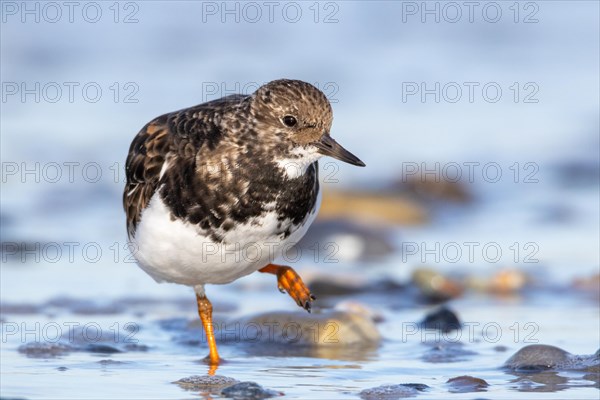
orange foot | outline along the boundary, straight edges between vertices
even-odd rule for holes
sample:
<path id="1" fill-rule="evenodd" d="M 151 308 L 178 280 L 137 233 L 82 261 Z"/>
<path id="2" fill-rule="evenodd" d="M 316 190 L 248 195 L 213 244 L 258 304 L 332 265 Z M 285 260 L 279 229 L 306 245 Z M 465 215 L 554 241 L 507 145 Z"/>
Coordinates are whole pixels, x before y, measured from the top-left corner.
<path id="1" fill-rule="evenodd" d="M 312 295 L 298 274 L 290 267 L 273 264 L 269 264 L 258 271 L 260 272 L 273 274 L 277 276 L 278 285 L 278 289 L 283 293 L 287 292 L 291 298 L 295 300 L 298 305 L 306 310 L 310 313 L 311 309 L 312 301 L 316 300 L 316 297 Z"/>

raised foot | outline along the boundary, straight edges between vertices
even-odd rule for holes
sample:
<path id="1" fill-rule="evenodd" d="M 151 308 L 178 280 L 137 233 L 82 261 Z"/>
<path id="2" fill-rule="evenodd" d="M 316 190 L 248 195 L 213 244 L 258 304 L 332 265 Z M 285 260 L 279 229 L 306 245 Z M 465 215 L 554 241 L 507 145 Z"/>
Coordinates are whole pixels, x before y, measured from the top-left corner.
<path id="1" fill-rule="evenodd" d="M 316 300 L 315 296 L 311 294 L 309 290 L 295 270 L 287 266 L 281 266 L 273 264 L 270 264 L 258 271 L 277 275 L 278 289 L 283 293 L 287 292 L 292 299 L 301 307 L 308 311 L 310 314 L 312 306 L 312 301 Z"/>

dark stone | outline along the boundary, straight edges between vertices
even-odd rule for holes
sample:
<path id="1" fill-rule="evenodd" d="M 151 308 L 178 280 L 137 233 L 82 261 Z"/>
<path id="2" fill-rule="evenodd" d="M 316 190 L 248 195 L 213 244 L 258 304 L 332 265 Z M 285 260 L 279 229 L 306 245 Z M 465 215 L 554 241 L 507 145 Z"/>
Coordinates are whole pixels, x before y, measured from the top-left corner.
<path id="1" fill-rule="evenodd" d="M 116 360 L 108 359 L 104 359 L 97 362 L 103 366 L 104 366 L 123 365 L 128 363 L 126 362 Z"/>
<path id="2" fill-rule="evenodd" d="M 122 351 L 110 345 L 92 343 L 87 345 L 82 348 L 83 351 L 94 353 L 110 354 L 119 353 Z"/>
<path id="3" fill-rule="evenodd" d="M 238 400 L 258 400 L 283 395 L 283 393 L 263 388 L 263 387 L 254 382 L 241 382 L 228 387 L 227 387 L 221 391 L 221 395 L 227 398 L 230 398 Z"/>
<path id="4" fill-rule="evenodd" d="M 405 384 L 400 384 L 403 386 L 410 388 L 412 388 L 418 391 L 424 391 L 429 388 L 429 386 L 424 384 L 414 383 L 407 383 Z"/>
<path id="5" fill-rule="evenodd" d="M 557 347 L 546 345 L 530 345 L 523 348 L 518 351 L 506 361 L 503 367 L 516 372 L 531 373 L 541 372 L 549 370 L 565 370 L 589 372 L 596 373 L 600 372 L 600 358 L 597 351 L 594 355 L 574 355 L 564 350 Z"/>
<path id="6" fill-rule="evenodd" d="M 477 392 L 486 391 L 489 384 L 485 380 L 478 378 L 470 376 L 460 376 L 449 379 L 447 382 L 450 388 L 449 391 L 453 393 L 462 393 Z"/>
<path id="7" fill-rule="evenodd" d="M 420 323 L 421 328 L 426 329 L 434 329 L 439 330 L 443 332 L 449 332 L 453 330 L 461 329 L 461 324 L 458 318 L 454 312 L 445 307 L 441 307 L 441 308 L 426 315 L 425 319 Z"/>
<path id="8" fill-rule="evenodd" d="M 50 358 L 65 355 L 71 352 L 77 351 L 104 354 L 112 354 L 133 351 L 147 351 L 148 347 L 144 345 L 136 343 L 131 332 L 116 332 L 113 330 L 101 330 L 98 326 L 90 330 L 88 325 L 83 325 L 72 329 L 67 332 L 55 343 L 41 342 L 29 342 L 19 347 L 18 351 L 28 357 L 43 358 Z"/>
<path id="9" fill-rule="evenodd" d="M 148 346 L 135 343 L 129 343 L 124 345 L 124 349 L 127 351 L 141 352 L 145 352 L 149 350 L 151 348 Z"/>
<path id="10" fill-rule="evenodd" d="M 60 356 L 65 355 L 69 353 L 75 349 L 71 346 L 60 343 L 31 342 L 19 346 L 18 351 L 28 357 L 33 358 L 51 358 Z"/>
<path id="11" fill-rule="evenodd" d="M 562 366 L 567 365 L 571 359 L 571 354 L 557 347 L 546 345 L 529 345 L 519 350 L 505 362 L 504 367 L 512 370 L 521 371 L 542 371 Z"/>
<path id="12" fill-rule="evenodd" d="M 173 383 L 178 385 L 185 390 L 198 391 L 205 391 L 214 392 L 225 387 L 238 383 L 239 381 L 233 378 L 217 375 L 212 376 L 206 375 L 203 376 L 195 375 L 193 376 L 186 377 L 174 382 Z"/>
<path id="13" fill-rule="evenodd" d="M 407 384 L 384 385 L 363 390 L 359 394 L 360 398 L 364 400 L 392 400 L 404 398 L 414 397 L 420 392 L 427 390 L 430 387 L 424 384 L 409 383 Z"/>

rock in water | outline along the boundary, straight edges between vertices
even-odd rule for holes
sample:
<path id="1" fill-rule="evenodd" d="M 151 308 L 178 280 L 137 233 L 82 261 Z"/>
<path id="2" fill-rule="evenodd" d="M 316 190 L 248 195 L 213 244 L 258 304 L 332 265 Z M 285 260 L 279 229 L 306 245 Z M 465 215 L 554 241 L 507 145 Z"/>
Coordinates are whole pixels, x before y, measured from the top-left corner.
<path id="1" fill-rule="evenodd" d="M 569 353 L 557 347 L 546 345 L 529 345 L 519 350 L 505 362 L 504 367 L 514 370 L 540 371 L 565 366 L 569 364 L 573 356 Z"/>
<path id="2" fill-rule="evenodd" d="M 443 332 L 451 332 L 449 331 L 460 329 L 461 325 L 459 320 L 455 313 L 446 307 L 442 307 L 437 310 L 426 315 L 425 319 L 420 323 L 422 329 L 434 329 L 439 330 Z"/>
<path id="3" fill-rule="evenodd" d="M 66 344 L 58 343 L 34 342 L 30 342 L 22 345 L 18 348 L 19 353 L 23 354 L 30 358 L 50 358 L 65 355 L 75 350 L 73 347 Z"/>
<path id="4" fill-rule="evenodd" d="M 238 400 L 257 400 L 269 398 L 276 396 L 282 396 L 283 393 L 263 388 L 263 387 L 254 382 L 241 382 L 228 387 L 227 387 L 221 391 L 221 395 L 227 398 Z"/>
<path id="5" fill-rule="evenodd" d="M 413 397 L 429 388 L 429 386 L 422 384 L 409 383 L 407 384 L 384 385 L 363 390 L 359 394 L 360 398 L 364 400 L 392 400 Z"/>
<path id="6" fill-rule="evenodd" d="M 184 389 L 196 391 L 201 390 L 206 390 L 210 391 L 220 389 L 238 383 L 239 381 L 233 378 L 217 375 L 212 376 L 206 375 L 203 376 L 196 375 L 187 377 L 171 383 L 177 384 Z"/>
<path id="7" fill-rule="evenodd" d="M 412 277 L 412 281 L 424 297 L 431 302 L 442 302 L 460 296 L 464 289 L 461 283 L 455 280 L 449 278 L 434 270 L 427 268 L 420 268 L 413 271 Z"/>
<path id="8" fill-rule="evenodd" d="M 255 337 L 242 338 L 253 342 L 318 347 L 329 347 L 376 344 L 381 340 L 381 336 L 375 324 L 371 318 L 360 313 L 336 310 L 310 314 L 303 312 L 270 312 L 257 315 L 237 321 L 243 329 L 241 331 L 256 332 Z M 247 336 L 252 336 L 248 332 Z"/>
<path id="9" fill-rule="evenodd" d="M 477 392 L 486 391 L 489 384 L 485 380 L 478 378 L 470 376 L 460 376 L 449 379 L 447 382 L 450 388 L 449 391 L 453 393 L 462 393 Z"/>

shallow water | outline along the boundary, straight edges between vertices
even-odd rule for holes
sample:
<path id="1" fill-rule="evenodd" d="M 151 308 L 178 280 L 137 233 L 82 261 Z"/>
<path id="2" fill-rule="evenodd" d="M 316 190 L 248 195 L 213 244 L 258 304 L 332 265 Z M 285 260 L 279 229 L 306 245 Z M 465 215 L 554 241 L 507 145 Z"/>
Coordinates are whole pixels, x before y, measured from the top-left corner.
<path id="1" fill-rule="evenodd" d="M 290 398 L 355 398 L 361 390 L 385 384 L 410 383 L 427 384 L 429 389 L 418 394 L 421 398 L 439 398 L 449 395 L 448 379 L 465 374 L 484 379 L 490 385 L 482 395 L 488 398 L 522 398 L 525 393 L 533 398 L 564 398 L 566 389 L 572 398 L 596 398 L 598 393 L 598 373 L 579 371 L 511 372 L 500 368 L 511 354 L 528 344 L 553 344 L 575 354 L 591 354 L 597 349 L 598 300 L 569 288 L 533 288 L 527 293 L 511 296 L 469 295 L 448 303 L 463 322 L 463 330 L 446 333 L 430 330 L 416 330 L 416 324 L 436 306 L 426 305 L 409 292 L 393 291 L 342 296 L 326 296 L 316 302 L 326 307 L 346 299 L 366 304 L 380 313 L 384 320 L 376 325 L 383 338 L 380 346 L 318 347 L 256 343 L 257 327 L 226 325 L 227 332 L 216 330 L 221 353 L 226 361 L 216 373 L 242 381 L 254 381 L 267 388 L 282 392 Z M 47 268 L 4 266 L 3 281 L 30 282 L 27 304 L 37 305 L 32 309 L 18 308 L 18 288 L 3 287 L 2 396 L 33 398 L 91 398 L 115 396 L 133 398 L 193 398 L 202 395 L 201 391 L 188 391 L 172 383 L 187 376 L 207 374 L 209 368 L 201 361 L 207 350 L 199 329 L 192 292 L 182 287 L 154 284 L 133 267 L 105 266 L 104 279 L 89 268 L 70 269 L 69 274 L 60 274 L 66 267 Z M 287 297 L 278 293 L 272 280 L 258 275 L 230 286 L 209 288 L 217 323 L 259 312 L 296 309 Z M 61 343 L 74 345 L 107 344 L 109 348 L 85 348 L 50 357 L 19 349 L 25 342 L 53 343 L 61 333 L 64 337 Z M 64 287 L 73 287 L 73 298 L 56 298 L 51 301 L 41 301 L 54 293 L 65 293 Z M 63 276 L 60 291 L 47 285 L 58 275 Z M 76 289 L 81 281 L 93 278 L 94 286 Z M 125 292 L 123 282 L 134 282 L 135 286 Z M 96 340 L 100 329 L 109 341 Z M 130 349 L 123 347 L 128 343 L 137 345 Z M 111 286 L 114 276 L 122 277 Z M 75 325 L 79 330 L 69 333 Z"/>
<path id="2" fill-rule="evenodd" d="M 392 226 L 375 236 L 339 232 L 329 240 L 339 245 L 332 262 L 325 262 L 330 254 L 308 250 L 293 264 L 307 282 L 321 288 L 314 313 L 327 313 L 349 299 L 375 311 L 381 343 L 341 347 L 256 344 L 247 326 L 216 334 L 225 362 L 215 373 L 242 381 L 252 381 L 293 398 L 357 398 L 363 389 L 405 383 L 424 384 L 430 388 L 412 393 L 418 398 L 598 398 L 598 368 L 515 372 L 501 368 L 510 356 L 528 344 L 551 344 L 577 355 L 594 354 L 600 346 L 599 287 L 593 277 L 600 272 L 598 93 L 598 2 L 529 2 L 539 7 L 537 24 L 513 23 L 508 1 L 501 22 L 420 23 L 419 17 L 402 24 L 402 2 L 339 2 L 338 24 L 315 24 L 307 17 L 298 22 L 223 23 L 216 16 L 203 23 L 201 2 L 138 2 L 137 24 L 112 23 L 109 17 L 93 25 L 83 20 L 36 23 L 8 15 L 1 25 L 2 83 L 95 82 L 105 91 L 98 103 L 84 100 L 78 91 L 73 102 L 64 96 L 55 102 L 11 95 L 2 99 L 1 324 L 1 398 L 180 398 L 219 397 L 218 392 L 189 391 L 172 382 L 210 371 L 202 361 L 207 351 L 198 326 L 193 292 L 185 287 L 156 284 L 133 264 L 127 247 L 120 199 L 123 183 L 122 165 L 132 136 L 145 122 L 160 114 L 284 76 L 315 82 L 330 96 L 335 112 L 334 136 L 369 165 L 362 170 L 327 161 L 321 164 L 321 176 L 330 190 L 346 188 L 387 193 L 413 167 L 438 171 L 458 164 L 466 179 L 469 164 L 477 166 L 473 180 L 463 181 L 473 201 L 464 204 L 417 195 L 415 202 L 424 209 L 428 222 L 414 226 Z M 445 334 L 417 329 L 417 323 L 439 306 L 423 298 L 411 280 L 411 274 L 424 266 L 459 281 L 487 281 L 501 270 L 515 270 L 526 275 L 529 282 L 502 295 L 468 286 L 463 294 L 445 303 L 463 322 L 463 329 Z M 287 296 L 278 293 L 273 277 L 255 274 L 228 286 L 207 288 L 218 322 L 229 322 L 261 312 L 297 310 L 299 320 L 305 317 Z M 472 82 L 498 82 L 507 94 L 513 82 L 533 82 L 539 86 L 538 103 L 513 102 L 508 95 L 498 102 L 402 101 L 401 88 L 405 82 Z M 486 380 L 486 391 L 456 394 L 446 382 L 463 374 Z M 387 253 L 362 258 L 368 237 Z M 126 83 L 138 85 L 134 104 L 122 101 Z M 484 167 L 498 167 L 503 175 L 497 180 L 482 172 Z M 331 294 L 324 283 L 338 283 L 342 294 Z M 106 16 L 112 16 L 109 3 L 100 3 Z M 301 3 L 305 16 L 312 16 L 309 3 Z M 121 90 L 118 102 L 113 99 L 115 81 Z M 502 255 L 481 251 L 486 246 Z M 88 341 L 80 341 L 83 327 Z M 105 340 L 94 339 L 101 330 Z"/>

